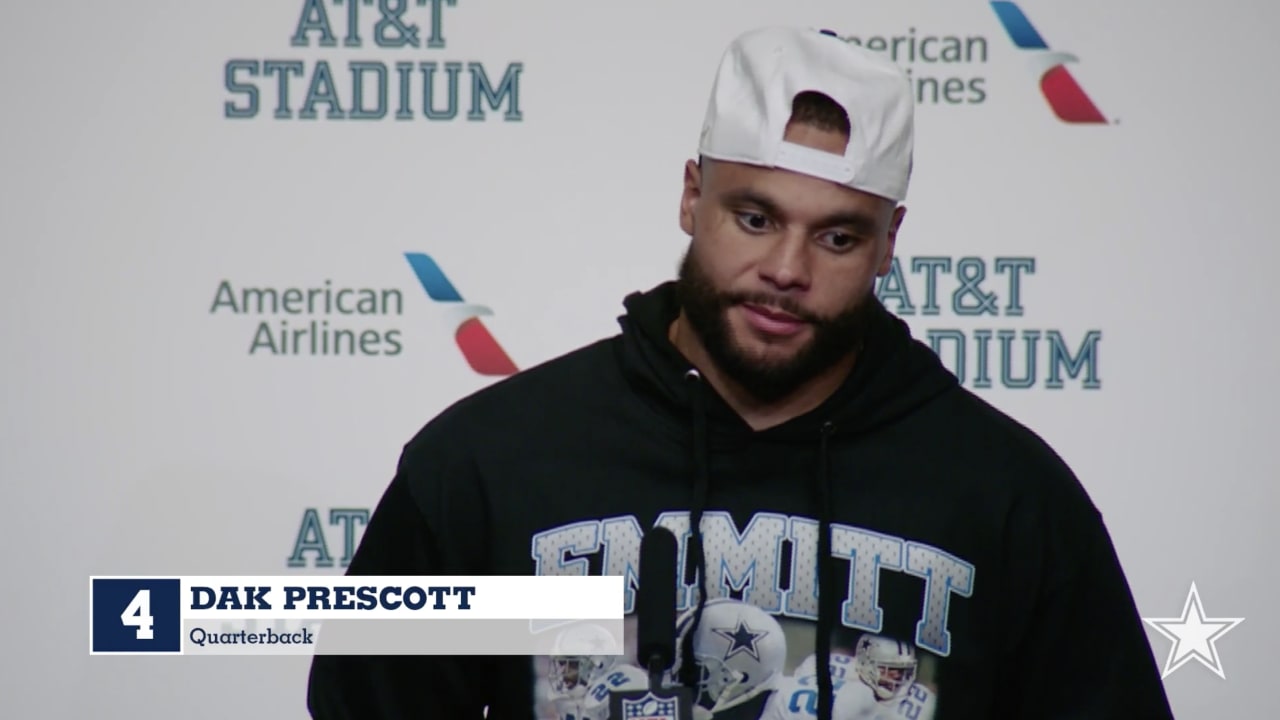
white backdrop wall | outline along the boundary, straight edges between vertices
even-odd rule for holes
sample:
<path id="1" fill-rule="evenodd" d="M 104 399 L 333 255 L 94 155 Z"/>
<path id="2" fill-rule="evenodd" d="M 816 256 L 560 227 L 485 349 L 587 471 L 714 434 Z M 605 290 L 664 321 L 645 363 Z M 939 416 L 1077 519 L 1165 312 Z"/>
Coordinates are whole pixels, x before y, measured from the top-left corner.
<path id="1" fill-rule="evenodd" d="M 1225 679 L 1192 661 L 1165 680 L 1179 718 L 1269 717 L 1277 578 L 1269 569 L 1277 532 L 1275 272 L 1280 256 L 1268 218 L 1278 151 L 1271 41 L 1280 6 L 1262 0 L 1207 3 L 1018 0 L 1049 48 L 1078 58 L 1066 66 L 1101 113 L 1101 123 L 1070 123 L 1055 117 L 1038 84 L 1040 53 L 1017 49 L 990 3 L 972 0 L 614 2 L 477 0 L 382 6 L 417 28 L 417 47 L 378 44 L 378 5 L 360 5 L 353 30 L 345 4 L 300 1 L 120 2 L 12 3 L 6 6 L 0 163 L 3 395 L 1 462 L 8 572 L 0 715 L 18 718 L 304 718 L 306 658 L 116 658 L 88 656 L 88 575 L 339 573 L 406 440 L 442 407 L 500 377 L 474 371 L 453 339 L 459 316 L 423 291 L 405 253 L 429 254 L 465 301 L 492 310 L 480 320 L 517 368 L 527 367 L 615 331 L 623 295 L 670 277 L 686 242 L 675 222 L 682 163 L 694 150 L 712 74 L 724 45 L 743 29 L 774 22 L 826 27 L 895 56 L 920 83 L 916 172 L 899 246 L 901 284 L 882 287 L 887 302 L 937 349 L 968 385 L 1045 436 L 1075 468 L 1107 519 L 1144 616 L 1178 616 L 1194 581 L 1209 615 L 1247 619 L 1217 642 Z M 352 62 L 386 67 L 386 115 L 364 119 L 303 116 L 326 63 L 339 106 L 352 111 Z M 281 330 L 315 324 L 364 336 L 364 353 L 271 352 Z M 309 289 L 371 289 L 382 305 L 376 314 L 296 312 Z M 423 115 L 422 63 L 436 63 L 436 110 L 446 110 L 449 72 L 459 79 L 453 117 Z M 312 5 L 324 9 L 335 43 L 291 42 Z M 965 314 L 964 279 L 981 270 L 992 313 Z M 956 38 L 965 52 L 953 62 L 928 62 L 926 38 Z M 277 292 L 280 313 L 241 307 L 245 289 Z M 365 109 L 377 109 L 376 70 L 364 70 Z M 1163 664 L 1172 643 L 1152 629 L 1152 647 Z M 930 289 L 929 266 L 949 266 Z M 409 118 L 398 117 L 404 76 Z M 383 40 L 406 36 L 390 21 Z"/>

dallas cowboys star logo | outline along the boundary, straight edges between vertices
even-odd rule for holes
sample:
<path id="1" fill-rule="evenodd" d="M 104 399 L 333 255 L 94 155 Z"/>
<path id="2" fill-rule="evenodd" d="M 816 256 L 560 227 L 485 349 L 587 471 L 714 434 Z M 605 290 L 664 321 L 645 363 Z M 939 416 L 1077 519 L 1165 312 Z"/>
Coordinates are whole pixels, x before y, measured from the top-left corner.
<path id="1" fill-rule="evenodd" d="M 730 641 L 730 645 L 723 659 L 728 660 L 736 654 L 744 651 L 757 661 L 761 660 L 757 646 L 757 641 L 767 635 L 768 631 L 754 632 L 744 621 L 739 620 L 735 629 L 715 628 L 711 631 Z"/>
<path id="2" fill-rule="evenodd" d="M 1166 678 L 1193 658 L 1224 680 L 1225 674 L 1216 647 L 1215 642 L 1237 625 L 1243 622 L 1244 618 L 1206 618 L 1196 584 L 1192 582 L 1181 617 L 1169 618 L 1143 618 L 1143 621 L 1174 642 L 1162 672 L 1162 679 Z"/>

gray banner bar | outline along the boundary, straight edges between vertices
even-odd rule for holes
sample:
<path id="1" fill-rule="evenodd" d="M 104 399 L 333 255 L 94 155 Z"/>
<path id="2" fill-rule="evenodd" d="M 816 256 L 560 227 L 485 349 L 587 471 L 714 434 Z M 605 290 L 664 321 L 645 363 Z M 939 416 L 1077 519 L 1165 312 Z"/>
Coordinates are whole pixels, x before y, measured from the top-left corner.
<path id="1" fill-rule="evenodd" d="M 379 619 L 375 620 L 278 621 L 220 621 L 188 620 L 184 622 L 184 653 L 192 655 L 309 655 L 315 654 L 366 655 L 622 655 L 625 651 L 624 621 L 620 619 L 562 621 L 491 619 L 460 620 L 456 619 L 404 620 Z"/>

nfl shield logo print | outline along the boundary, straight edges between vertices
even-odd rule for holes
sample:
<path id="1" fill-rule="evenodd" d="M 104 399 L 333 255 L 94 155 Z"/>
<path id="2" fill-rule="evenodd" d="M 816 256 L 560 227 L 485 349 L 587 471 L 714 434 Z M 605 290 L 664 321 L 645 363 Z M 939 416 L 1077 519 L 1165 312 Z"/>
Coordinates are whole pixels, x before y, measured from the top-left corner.
<path id="1" fill-rule="evenodd" d="M 677 712 L 678 702 L 675 698 L 660 698 L 651 692 L 638 699 L 622 699 L 622 720 L 680 720 Z"/>

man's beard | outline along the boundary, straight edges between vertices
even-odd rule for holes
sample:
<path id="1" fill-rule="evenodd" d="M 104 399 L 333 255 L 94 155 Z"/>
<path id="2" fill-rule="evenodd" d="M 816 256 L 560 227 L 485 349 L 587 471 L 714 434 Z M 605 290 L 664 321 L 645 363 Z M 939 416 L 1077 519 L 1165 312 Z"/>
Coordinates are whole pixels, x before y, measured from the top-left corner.
<path id="1" fill-rule="evenodd" d="M 824 317 L 805 310 L 789 298 L 761 292 L 723 292 L 716 289 L 690 249 L 682 261 L 676 286 L 679 302 L 692 328 L 719 369 L 754 397 L 763 402 L 779 401 L 805 383 L 860 349 L 880 305 L 872 288 L 834 316 Z M 785 311 L 808 323 L 813 331 L 812 339 L 789 359 L 770 360 L 754 357 L 734 341 L 726 312 L 731 308 L 744 303 L 752 303 Z"/>

